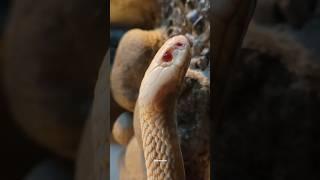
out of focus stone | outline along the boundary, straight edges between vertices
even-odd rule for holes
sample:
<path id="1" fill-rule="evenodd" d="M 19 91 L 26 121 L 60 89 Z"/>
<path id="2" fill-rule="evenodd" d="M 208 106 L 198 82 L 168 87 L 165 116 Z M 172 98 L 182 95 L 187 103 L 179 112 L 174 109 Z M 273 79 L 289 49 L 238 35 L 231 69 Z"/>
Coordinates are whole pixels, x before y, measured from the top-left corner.
<path id="1" fill-rule="evenodd" d="M 316 5 L 318 0 L 303 0 L 305 1 L 297 0 L 279 0 L 275 2 L 279 9 L 279 13 L 283 16 L 288 23 L 296 27 L 302 27 L 314 14 L 316 9 Z"/>
<path id="2" fill-rule="evenodd" d="M 84 123 L 88 116 L 91 105 L 93 91 L 99 66 L 104 55 L 107 46 L 106 35 L 106 25 L 105 4 L 98 0 L 94 1 L 76 0 L 67 1 L 61 0 L 20 0 L 14 1 L 5 39 L 7 54 L 4 65 L 6 94 L 8 98 L 10 107 L 16 121 L 30 138 L 59 155 L 71 158 L 75 156 Z"/>
<path id="3" fill-rule="evenodd" d="M 124 112 L 118 117 L 114 125 L 113 126 L 112 132 L 113 136 L 116 141 L 117 142 L 122 145 L 127 145 L 133 136 L 134 135 L 133 128 L 133 118 L 132 113 Z"/>
<path id="4" fill-rule="evenodd" d="M 248 179 L 248 171 L 251 179 L 292 179 L 310 179 L 319 177 L 318 167 L 312 165 L 320 163 L 320 159 L 317 153 L 308 152 L 317 152 L 320 147 L 318 142 L 320 138 L 319 129 L 319 123 L 320 115 L 319 111 L 320 101 L 320 63 L 314 60 L 309 51 L 293 38 L 289 34 L 257 26 L 251 26 L 244 41 L 244 47 L 241 51 L 237 65 L 234 69 L 229 88 L 224 99 L 225 107 L 223 115 L 223 123 L 215 137 L 215 147 L 213 156 L 217 179 L 232 179 L 236 177 L 240 180 Z"/>
<path id="5" fill-rule="evenodd" d="M 109 151 L 110 119 L 109 115 L 110 113 L 110 86 L 109 88 L 110 70 L 109 63 L 110 55 L 109 50 L 105 57 L 101 66 L 96 85 L 95 90 L 93 104 L 90 116 L 86 123 L 85 129 L 83 134 L 80 147 L 77 156 L 76 165 L 75 180 L 105 180 L 109 178 Z"/>
<path id="6" fill-rule="evenodd" d="M 31 171 L 24 179 L 25 180 L 72 180 L 73 178 L 72 174 L 73 174 L 71 165 L 60 160 L 47 160 L 43 162 L 42 162 L 34 167 Z"/>
<path id="7" fill-rule="evenodd" d="M 292 27 L 296 28 L 300 28 L 304 26 L 306 22 L 308 22 L 316 13 L 317 4 L 319 4 L 317 0 L 303 0 L 305 1 L 297 0 L 258 0 L 257 3 L 257 7 L 255 12 L 254 19 L 257 23 L 264 25 L 271 25 L 269 26 L 280 24 L 286 24 Z"/>
<path id="8" fill-rule="evenodd" d="M 159 5 L 158 1 L 156 0 L 150 0 L 146 1 L 142 0 L 110 0 L 110 23 L 116 26 L 126 26 L 133 27 L 146 28 L 150 28 L 157 24 L 157 20 L 159 20 L 159 16 L 160 14 L 158 9 Z"/>
<path id="9" fill-rule="evenodd" d="M 111 73 L 111 89 L 113 97 L 118 104 L 130 112 L 133 112 L 134 107 L 137 99 L 140 85 L 145 72 L 154 56 L 165 40 L 165 35 L 161 29 L 158 29 L 150 31 L 146 31 L 138 29 L 134 29 L 127 32 L 122 38 L 118 46 L 114 62 Z"/>

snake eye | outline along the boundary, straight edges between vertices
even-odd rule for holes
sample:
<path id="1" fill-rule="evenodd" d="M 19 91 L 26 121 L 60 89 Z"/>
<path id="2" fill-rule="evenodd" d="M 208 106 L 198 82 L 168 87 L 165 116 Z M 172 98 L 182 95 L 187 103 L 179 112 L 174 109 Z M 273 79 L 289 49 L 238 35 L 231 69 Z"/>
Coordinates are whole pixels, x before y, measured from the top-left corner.
<path id="1" fill-rule="evenodd" d="M 179 42 L 175 44 L 177 45 L 175 46 L 179 47 L 183 46 L 183 44 Z"/>
<path id="2" fill-rule="evenodd" d="M 163 56 L 163 60 L 166 62 L 170 62 L 173 58 L 172 52 L 170 51 L 166 51 Z"/>
<path id="3" fill-rule="evenodd" d="M 178 43 L 175 43 L 175 48 L 180 49 L 181 50 L 182 48 L 183 50 L 186 45 L 186 44 L 180 42 L 176 42 Z"/>

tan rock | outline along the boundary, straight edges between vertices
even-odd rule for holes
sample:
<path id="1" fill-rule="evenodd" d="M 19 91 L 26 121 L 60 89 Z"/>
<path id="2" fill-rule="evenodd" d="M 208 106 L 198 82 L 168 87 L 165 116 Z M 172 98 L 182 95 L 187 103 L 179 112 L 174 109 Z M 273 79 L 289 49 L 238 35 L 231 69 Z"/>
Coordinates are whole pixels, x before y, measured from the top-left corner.
<path id="1" fill-rule="evenodd" d="M 149 65 L 155 54 L 165 40 L 164 34 L 162 30 L 158 29 L 150 31 L 146 31 L 138 29 L 134 29 L 127 32 L 122 38 L 117 49 L 114 63 L 112 68 L 111 75 L 111 88 L 112 94 L 115 100 L 120 106 L 124 108 L 130 112 L 133 112 L 139 89 L 144 73 Z"/>
<path id="2" fill-rule="evenodd" d="M 138 27 L 152 27 L 157 23 L 156 19 L 159 19 L 159 5 L 157 0 L 150 0 L 146 1 L 142 0 L 110 0 L 110 20 L 111 24 L 123 26 Z"/>
<path id="3" fill-rule="evenodd" d="M 129 144 L 128 145 L 125 153 L 121 160 L 120 173 L 120 180 L 129 180 L 127 179 L 134 180 L 145 180 L 147 179 L 146 174 L 146 170 L 144 157 L 143 152 L 136 139 L 137 138 L 132 138 Z"/>

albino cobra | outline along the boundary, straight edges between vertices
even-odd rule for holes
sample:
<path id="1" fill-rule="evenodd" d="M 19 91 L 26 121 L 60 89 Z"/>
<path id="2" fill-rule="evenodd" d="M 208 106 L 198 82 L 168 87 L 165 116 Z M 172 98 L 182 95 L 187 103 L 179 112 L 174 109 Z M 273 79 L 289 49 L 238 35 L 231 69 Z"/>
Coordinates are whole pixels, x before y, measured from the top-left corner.
<path id="1" fill-rule="evenodd" d="M 178 95 L 191 59 L 190 52 L 190 45 L 188 40 L 185 36 L 179 35 L 167 40 L 157 53 L 151 63 L 146 72 L 142 81 L 136 106 L 139 110 L 139 115 L 142 137 L 142 141 L 148 180 L 153 180 L 157 179 L 166 180 L 181 180 L 185 179 L 185 175 L 182 155 L 179 143 L 179 139 L 177 133 L 176 117 L 175 110 Z"/>

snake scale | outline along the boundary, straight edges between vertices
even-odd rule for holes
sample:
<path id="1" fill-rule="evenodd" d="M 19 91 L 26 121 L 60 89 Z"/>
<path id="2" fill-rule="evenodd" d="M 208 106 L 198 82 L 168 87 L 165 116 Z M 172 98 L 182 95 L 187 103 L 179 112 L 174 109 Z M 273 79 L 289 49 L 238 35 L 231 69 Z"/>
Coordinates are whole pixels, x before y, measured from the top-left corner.
<path id="1" fill-rule="evenodd" d="M 176 116 L 175 111 L 178 94 L 182 84 L 191 59 L 190 52 L 190 45 L 188 40 L 185 36 L 179 35 L 167 40 L 157 53 L 151 63 L 146 72 L 142 81 L 136 106 L 139 110 L 139 115 L 141 130 L 141 134 L 144 154 L 148 180 L 161 179 L 170 180 L 185 179 L 185 175 L 182 156 L 177 133 Z"/>

